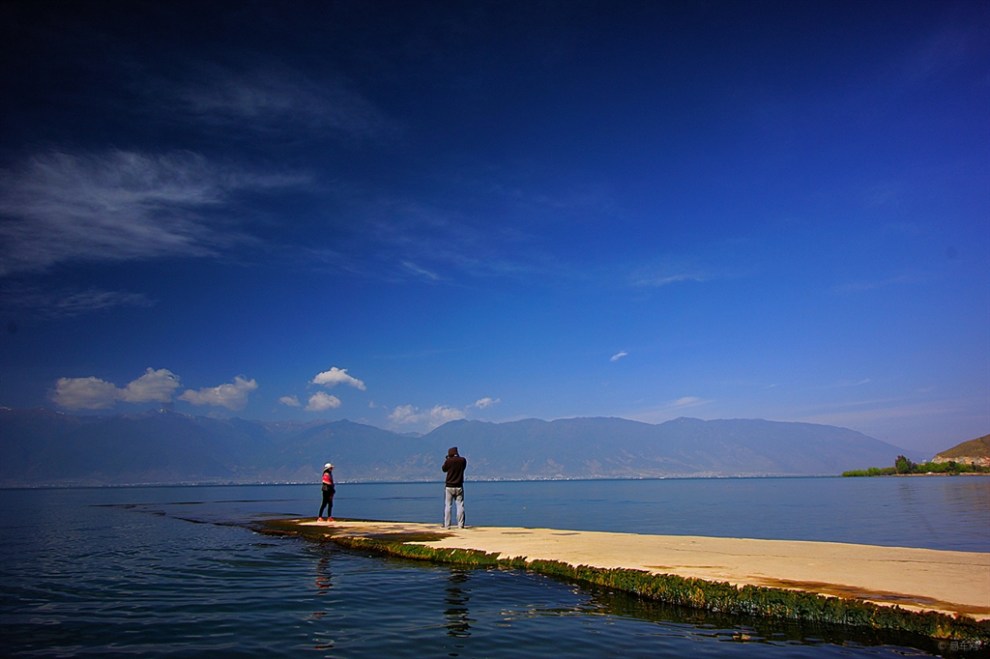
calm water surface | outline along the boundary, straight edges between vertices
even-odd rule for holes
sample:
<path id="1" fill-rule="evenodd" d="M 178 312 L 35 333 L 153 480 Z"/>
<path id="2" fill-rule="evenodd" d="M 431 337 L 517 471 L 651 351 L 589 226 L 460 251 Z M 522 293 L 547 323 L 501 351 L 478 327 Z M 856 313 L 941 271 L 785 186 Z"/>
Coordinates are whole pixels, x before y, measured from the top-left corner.
<path id="1" fill-rule="evenodd" d="M 314 516 L 319 505 L 319 486 L 231 486 L 0 491 L 0 654 L 11 656 L 76 656 L 118 654 L 202 656 L 429 656 L 512 657 L 529 655 L 614 656 L 811 657 L 920 656 L 952 650 L 917 638 L 879 638 L 847 630 L 721 617 L 642 602 L 630 597 L 517 571 L 460 569 L 370 556 L 295 539 L 256 535 L 248 525 L 269 516 Z M 467 495 L 469 525 L 516 525 L 579 529 L 841 541 L 990 552 L 990 477 L 882 479 L 752 479 L 503 483 L 468 483 Z M 340 484 L 335 516 L 439 522 L 443 489 L 435 484 Z"/>

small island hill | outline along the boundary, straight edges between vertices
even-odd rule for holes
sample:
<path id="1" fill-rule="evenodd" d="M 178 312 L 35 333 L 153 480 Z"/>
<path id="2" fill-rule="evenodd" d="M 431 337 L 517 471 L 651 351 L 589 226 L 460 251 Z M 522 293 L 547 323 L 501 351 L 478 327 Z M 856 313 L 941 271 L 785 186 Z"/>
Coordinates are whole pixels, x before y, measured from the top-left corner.
<path id="1" fill-rule="evenodd" d="M 851 477 L 876 476 L 957 475 L 990 473 L 990 434 L 978 438 L 966 441 L 936 455 L 928 462 L 917 464 L 901 454 L 897 457 L 892 467 L 874 467 L 846 471 L 841 475 Z"/>
<path id="2" fill-rule="evenodd" d="M 967 464 L 980 467 L 990 468 L 990 434 L 961 443 L 946 451 L 940 452 L 931 461 L 939 464 L 948 463 Z"/>

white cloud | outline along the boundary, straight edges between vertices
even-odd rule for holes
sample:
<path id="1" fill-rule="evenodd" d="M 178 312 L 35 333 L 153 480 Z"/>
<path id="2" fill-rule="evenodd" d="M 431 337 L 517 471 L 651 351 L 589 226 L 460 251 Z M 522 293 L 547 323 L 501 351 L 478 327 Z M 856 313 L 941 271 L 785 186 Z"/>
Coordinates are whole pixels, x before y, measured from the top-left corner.
<path id="1" fill-rule="evenodd" d="M 486 409 L 500 403 L 501 399 L 486 396 L 479 399 L 463 408 L 441 405 L 436 405 L 427 410 L 422 410 L 412 405 L 404 405 L 396 406 L 388 416 L 388 420 L 395 426 L 420 426 L 426 430 L 431 430 L 450 421 L 458 420 L 466 418 L 468 409 Z"/>
<path id="2" fill-rule="evenodd" d="M 312 383 L 329 387 L 335 386 L 339 384 L 346 384 L 363 391 L 367 389 L 364 382 L 347 374 L 347 369 L 342 369 L 332 366 L 330 370 L 319 373 L 313 378 Z"/>
<path id="3" fill-rule="evenodd" d="M 118 396 L 118 389 L 114 384 L 95 377 L 88 377 L 84 378 L 59 378 L 56 383 L 56 388 L 52 396 L 53 401 L 59 406 L 69 409 L 105 409 L 113 406 Z"/>
<path id="4" fill-rule="evenodd" d="M 305 409 L 308 411 L 314 411 L 316 412 L 339 408 L 342 402 L 335 396 L 322 392 L 318 392 L 311 396 Z"/>
<path id="5" fill-rule="evenodd" d="M 279 403 L 286 406 L 293 407 L 301 407 L 301 404 L 299 400 L 296 396 L 283 396 L 279 398 Z"/>
<path id="6" fill-rule="evenodd" d="M 629 354 L 625 351 L 620 351 L 610 357 L 610 362 L 616 362 L 625 357 Z"/>
<path id="7" fill-rule="evenodd" d="M 200 257 L 216 254 L 229 247 L 252 241 L 227 220 L 220 226 L 203 211 L 229 203 L 234 192 L 280 187 L 298 183 L 298 179 L 281 176 L 264 176 L 231 169 L 189 152 L 150 154 L 113 150 L 105 152 L 78 154 L 54 151 L 38 154 L 0 173 L 0 213 L 5 217 L 0 229 L 0 275 L 29 272 L 42 272 L 62 263 L 140 260 L 170 256 Z"/>
<path id="8" fill-rule="evenodd" d="M 416 409 L 411 405 L 401 405 L 394 408 L 392 412 L 388 415 L 388 419 L 395 424 L 400 425 L 404 425 L 412 423 L 418 423 L 419 420 L 416 414 Z"/>
<path id="9" fill-rule="evenodd" d="M 450 421 L 462 419 L 466 416 L 463 410 L 447 406 L 437 405 L 427 411 L 422 411 L 411 405 L 396 406 L 388 418 L 394 425 L 422 425 L 431 430 Z"/>
<path id="10" fill-rule="evenodd" d="M 119 393 L 119 398 L 126 402 L 148 402 L 152 401 L 163 402 L 170 402 L 175 391 L 180 385 L 179 378 L 167 369 L 156 369 L 148 368 L 144 375 L 128 384 Z"/>
<path id="11" fill-rule="evenodd" d="M 51 399 L 61 407 L 69 409 L 106 409 L 112 407 L 118 401 L 133 403 L 152 402 L 170 402 L 176 389 L 180 386 L 179 378 L 169 370 L 147 368 L 145 374 L 120 389 L 113 383 L 95 377 L 75 378 L 59 378 Z"/>
<path id="12" fill-rule="evenodd" d="M 236 376 L 233 383 L 223 384 L 215 387 L 203 388 L 197 391 L 187 389 L 179 398 L 194 405 L 206 405 L 224 407 L 231 410 L 242 409 L 246 404 L 248 395 L 259 387 L 254 379 L 248 380 L 241 376 Z"/>
<path id="13" fill-rule="evenodd" d="M 451 407 L 437 405 L 430 410 L 429 419 L 432 426 L 435 427 L 451 421 L 465 418 L 465 413 L 459 409 Z"/>

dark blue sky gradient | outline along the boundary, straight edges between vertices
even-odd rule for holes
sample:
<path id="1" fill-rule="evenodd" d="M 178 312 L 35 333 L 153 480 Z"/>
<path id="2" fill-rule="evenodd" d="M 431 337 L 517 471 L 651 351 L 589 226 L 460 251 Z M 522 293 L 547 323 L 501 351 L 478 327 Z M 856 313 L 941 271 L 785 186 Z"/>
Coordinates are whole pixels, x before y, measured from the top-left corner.
<path id="1" fill-rule="evenodd" d="M 0 321 L 0 405 L 106 415 L 172 405 L 183 412 L 265 419 L 345 419 L 422 432 L 452 418 L 504 420 L 607 415 L 658 422 L 681 416 L 821 422 L 849 427 L 909 449 L 930 453 L 990 431 L 990 12 L 986 2 L 126 2 L 13 2 L 0 4 Z"/>

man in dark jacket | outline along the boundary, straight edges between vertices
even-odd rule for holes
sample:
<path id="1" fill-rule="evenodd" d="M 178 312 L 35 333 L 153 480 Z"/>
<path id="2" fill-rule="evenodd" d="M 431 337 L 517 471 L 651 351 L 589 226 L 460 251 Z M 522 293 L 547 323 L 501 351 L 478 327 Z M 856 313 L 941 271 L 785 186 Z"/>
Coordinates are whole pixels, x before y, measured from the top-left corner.
<path id="1" fill-rule="evenodd" d="M 446 459 L 442 466 L 442 471 L 446 473 L 445 486 L 444 528 L 450 528 L 451 507 L 452 501 L 457 503 L 457 523 L 460 528 L 465 528 L 465 520 L 463 482 L 467 462 L 465 458 L 459 455 L 457 447 L 450 447 Z"/>

